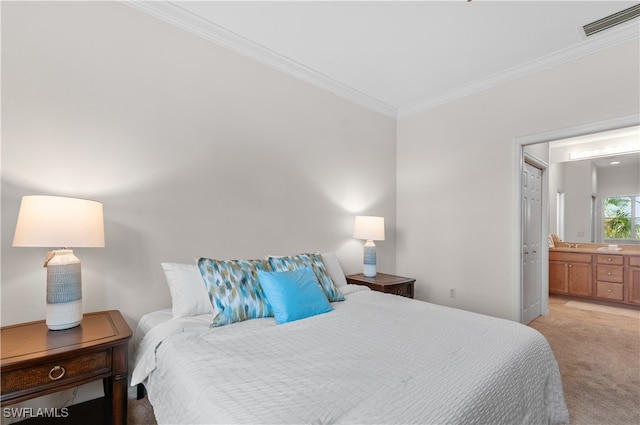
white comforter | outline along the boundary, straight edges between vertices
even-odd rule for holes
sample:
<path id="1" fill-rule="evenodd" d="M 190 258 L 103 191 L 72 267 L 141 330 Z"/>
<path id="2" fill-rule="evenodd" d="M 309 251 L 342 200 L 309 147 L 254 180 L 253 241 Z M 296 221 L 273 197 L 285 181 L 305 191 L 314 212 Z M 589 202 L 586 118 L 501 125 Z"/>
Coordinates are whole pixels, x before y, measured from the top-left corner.
<path id="1" fill-rule="evenodd" d="M 214 329 L 208 328 L 211 317 L 171 320 L 153 328 L 139 346 L 132 384 L 144 381 L 159 423 L 376 424 L 406 423 L 429 424 L 567 424 L 568 418 L 557 363 L 544 337 L 531 328 L 509 321 L 366 290 L 354 291 L 350 284 L 344 302 L 333 303 L 333 312 L 277 326 L 272 318 L 252 320 Z"/>

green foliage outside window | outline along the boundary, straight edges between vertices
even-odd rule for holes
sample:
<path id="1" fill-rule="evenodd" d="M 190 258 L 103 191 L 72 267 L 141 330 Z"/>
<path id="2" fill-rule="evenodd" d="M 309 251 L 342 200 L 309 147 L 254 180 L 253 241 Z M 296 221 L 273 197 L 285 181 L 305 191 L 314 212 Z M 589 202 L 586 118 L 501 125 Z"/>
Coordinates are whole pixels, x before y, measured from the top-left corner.
<path id="1" fill-rule="evenodd" d="M 640 239 L 640 197 L 630 196 L 628 197 L 615 197 L 605 198 L 604 203 L 604 229 L 605 239 Z"/>

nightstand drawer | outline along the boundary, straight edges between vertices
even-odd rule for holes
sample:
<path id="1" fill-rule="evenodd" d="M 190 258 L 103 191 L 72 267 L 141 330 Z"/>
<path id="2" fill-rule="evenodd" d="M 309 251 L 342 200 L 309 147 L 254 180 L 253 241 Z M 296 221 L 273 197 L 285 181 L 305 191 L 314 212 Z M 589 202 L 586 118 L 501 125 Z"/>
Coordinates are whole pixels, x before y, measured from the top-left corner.
<path id="1" fill-rule="evenodd" d="M 2 394 L 7 395 L 16 392 L 30 391 L 42 387 L 63 385 L 67 382 L 81 381 L 87 378 L 95 379 L 95 377 L 102 375 L 109 375 L 111 371 L 111 350 L 104 350 L 88 354 L 63 359 L 53 362 L 48 362 L 25 368 L 15 370 L 3 371 L 1 378 Z"/>
<path id="2" fill-rule="evenodd" d="M 414 283 L 409 284 L 387 285 L 383 288 L 383 293 L 389 293 L 398 295 L 406 297 L 413 298 L 413 289 Z"/>

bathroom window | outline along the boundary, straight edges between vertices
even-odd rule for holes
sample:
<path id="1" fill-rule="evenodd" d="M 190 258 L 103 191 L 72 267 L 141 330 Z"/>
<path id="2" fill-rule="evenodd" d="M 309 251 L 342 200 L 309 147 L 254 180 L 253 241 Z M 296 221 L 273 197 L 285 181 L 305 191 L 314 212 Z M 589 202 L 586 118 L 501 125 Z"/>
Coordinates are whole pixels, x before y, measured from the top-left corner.
<path id="1" fill-rule="evenodd" d="M 636 241 L 640 242 L 640 196 L 624 196 L 620 197 L 609 197 L 604 199 L 604 236 L 606 241 Z"/>

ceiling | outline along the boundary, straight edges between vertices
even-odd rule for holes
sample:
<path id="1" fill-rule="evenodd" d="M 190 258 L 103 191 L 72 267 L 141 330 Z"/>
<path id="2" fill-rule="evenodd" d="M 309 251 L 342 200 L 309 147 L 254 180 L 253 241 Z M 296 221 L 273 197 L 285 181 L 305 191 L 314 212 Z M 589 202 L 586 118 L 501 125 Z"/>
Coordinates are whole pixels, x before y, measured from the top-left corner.
<path id="1" fill-rule="evenodd" d="M 625 167 L 631 167 L 640 168 L 640 153 L 633 153 L 635 154 L 618 155 L 607 157 L 603 157 L 592 160 L 592 162 L 596 168 L 602 168 Z"/>
<path id="2" fill-rule="evenodd" d="M 586 38 L 582 26 L 637 4 L 637 1 L 485 1 L 449 0 L 445 1 L 226 1 L 128 2 L 124 3 L 323 88 L 390 116 L 408 115 L 622 42 L 639 38 L 638 18 Z"/>

